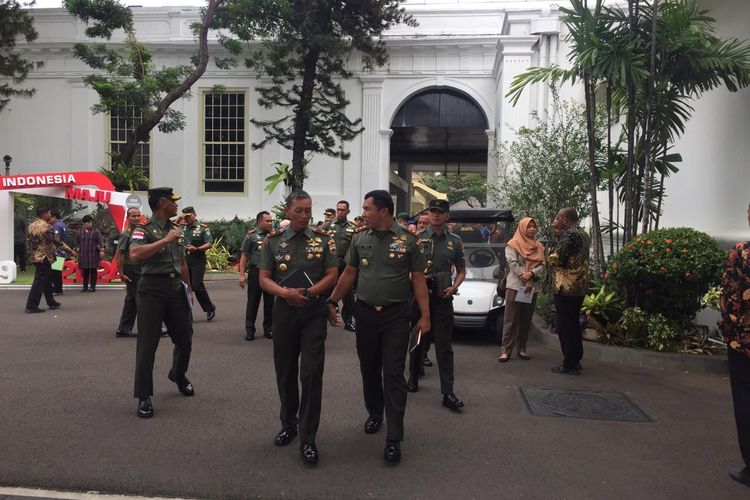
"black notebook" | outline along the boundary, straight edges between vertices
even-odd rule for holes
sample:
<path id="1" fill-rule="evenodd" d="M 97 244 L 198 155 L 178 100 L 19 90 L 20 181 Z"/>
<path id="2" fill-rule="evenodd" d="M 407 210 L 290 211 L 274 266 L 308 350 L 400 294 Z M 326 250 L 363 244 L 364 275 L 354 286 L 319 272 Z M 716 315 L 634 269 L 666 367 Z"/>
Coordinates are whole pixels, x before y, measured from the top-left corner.
<path id="1" fill-rule="evenodd" d="M 283 287 L 290 288 L 302 288 L 306 289 L 315 285 L 308 275 L 302 269 L 298 268 L 279 282 L 278 284 Z"/>

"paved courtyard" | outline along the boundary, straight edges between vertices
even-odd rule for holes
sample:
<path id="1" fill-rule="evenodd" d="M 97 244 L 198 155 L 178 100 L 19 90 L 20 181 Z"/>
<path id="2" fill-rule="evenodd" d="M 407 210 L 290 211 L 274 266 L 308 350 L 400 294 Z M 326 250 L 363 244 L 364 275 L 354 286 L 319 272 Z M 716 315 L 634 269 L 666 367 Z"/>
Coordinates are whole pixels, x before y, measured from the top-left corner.
<path id="1" fill-rule="evenodd" d="M 417 394 L 409 394 L 402 464 L 389 468 L 381 459 L 385 432 L 370 437 L 362 432 L 365 415 L 353 334 L 338 328 L 329 328 L 321 424 L 317 439 L 322 461 L 313 469 L 301 463 L 296 441 L 285 449 L 273 446 L 273 435 L 280 430 L 271 341 L 261 338 L 252 343 L 244 341 L 245 294 L 234 281 L 212 281 L 207 286 L 218 308 L 216 321 L 207 324 L 204 314 L 196 314 L 193 357 L 188 375 L 196 386 L 196 397 L 185 399 L 167 379 L 171 351 L 168 339 L 162 339 L 155 368 L 154 419 L 137 419 L 132 394 L 135 340 L 113 337 L 124 291 L 102 288 L 92 295 L 66 289 L 61 310 L 37 315 L 23 314 L 26 291 L 0 289 L 0 486 L 196 498 L 460 498 L 661 499 L 748 498 L 748 490 L 727 478 L 725 469 L 740 465 L 728 381 L 722 376 L 628 368 L 583 359 L 584 371 L 581 377 L 560 376 L 548 371 L 561 357 L 552 347 L 530 345 L 531 362 L 496 363 L 497 349 L 490 341 L 462 331 L 456 337 L 456 392 L 468 405 L 460 415 L 441 407 L 437 367 L 429 368 Z M 530 415 L 520 393 L 521 387 L 624 392 L 651 420 L 645 424 Z"/>

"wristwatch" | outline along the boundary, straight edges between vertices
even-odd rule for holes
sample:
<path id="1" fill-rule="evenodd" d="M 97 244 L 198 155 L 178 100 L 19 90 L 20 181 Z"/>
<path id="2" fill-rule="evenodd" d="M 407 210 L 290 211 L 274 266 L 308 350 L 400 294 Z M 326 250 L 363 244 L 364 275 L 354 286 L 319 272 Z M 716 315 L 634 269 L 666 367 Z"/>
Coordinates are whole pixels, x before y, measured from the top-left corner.
<path id="1" fill-rule="evenodd" d="M 327 304 L 334 306 L 336 312 L 339 312 L 339 307 L 337 302 L 332 300 L 333 299 L 329 298 L 328 297 Z"/>

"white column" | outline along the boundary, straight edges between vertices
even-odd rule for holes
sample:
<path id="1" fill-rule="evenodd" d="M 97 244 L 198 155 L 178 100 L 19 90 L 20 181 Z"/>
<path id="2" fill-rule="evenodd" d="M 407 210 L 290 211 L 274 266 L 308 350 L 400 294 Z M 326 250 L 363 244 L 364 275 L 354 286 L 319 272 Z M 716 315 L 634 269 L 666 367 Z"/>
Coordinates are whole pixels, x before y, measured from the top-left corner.
<path id="1" fill-rule="evenodd" d="M 529 88 L 525 88 L 515 106 L 511 104 L 510 100 L 506 95 L 515 77 L 532 66 L 533 47 L 540 37 L 534 36 L 502 36 L 499 43 L 502 47 L 502 65 L 499 84 L 499 93 L 498 97 L 501 101 L 499 122 L 500 132 L 498 139 L 502 141 L 513 141 L 515 137 L 515 132 L 518 128 L 530 125 L 530 114 L 532 110 L 531 93 Z"/>
<path id="2" fill-rule="evenodd" d="M 360 78 L 363 86 L 362 117 L 364 129 L 362 135 L 361 172 L 361 184 L 360 199 L 367 192 L 373 189 L 388 189 L 388 166 L 390 147 L 390 129 L 381 131 L 382 97 L 384 77 L 362 76 Z"/>
<path id="3" fill-rule="evenodd" d="M 496 144 L 497 144 L 495 135 L 496 133 L 495 129 L 486 129 L 485 133 L 487 137 L 488 144 L 487 167 L 486 179 L 488 184 L 492 186 L 498 186 L 500 178 L 500 167 L 497 160 L 496 153 Z M 496 206 L 501 201 L 492 196 L 493 192 L 489 192 L 487 200 L 487 206 Z"/>
<path id="4" fill-rule="evenodd" d="M 13 247 L 14 241 L 14 225 L 13 198 L 10 191 L 2 190 L 0 193 L 0 260 L 7 260 L 12 261 L 14 256 L 14 251 Z"/>

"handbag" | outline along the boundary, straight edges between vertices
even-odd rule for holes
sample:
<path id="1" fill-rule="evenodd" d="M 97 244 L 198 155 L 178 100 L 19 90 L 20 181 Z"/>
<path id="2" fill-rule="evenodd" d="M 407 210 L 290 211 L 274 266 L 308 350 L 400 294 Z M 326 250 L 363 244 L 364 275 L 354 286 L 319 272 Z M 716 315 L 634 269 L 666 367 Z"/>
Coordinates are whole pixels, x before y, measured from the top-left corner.
<path id="1" fill-rule="evenodd" d="M 504 296 L 506 292 L 507 284 L 507 278 L 509 270 L 507 264 L 500 273 L 499 278 L 497 285 L 497 291 L 498 295 Z"/>

